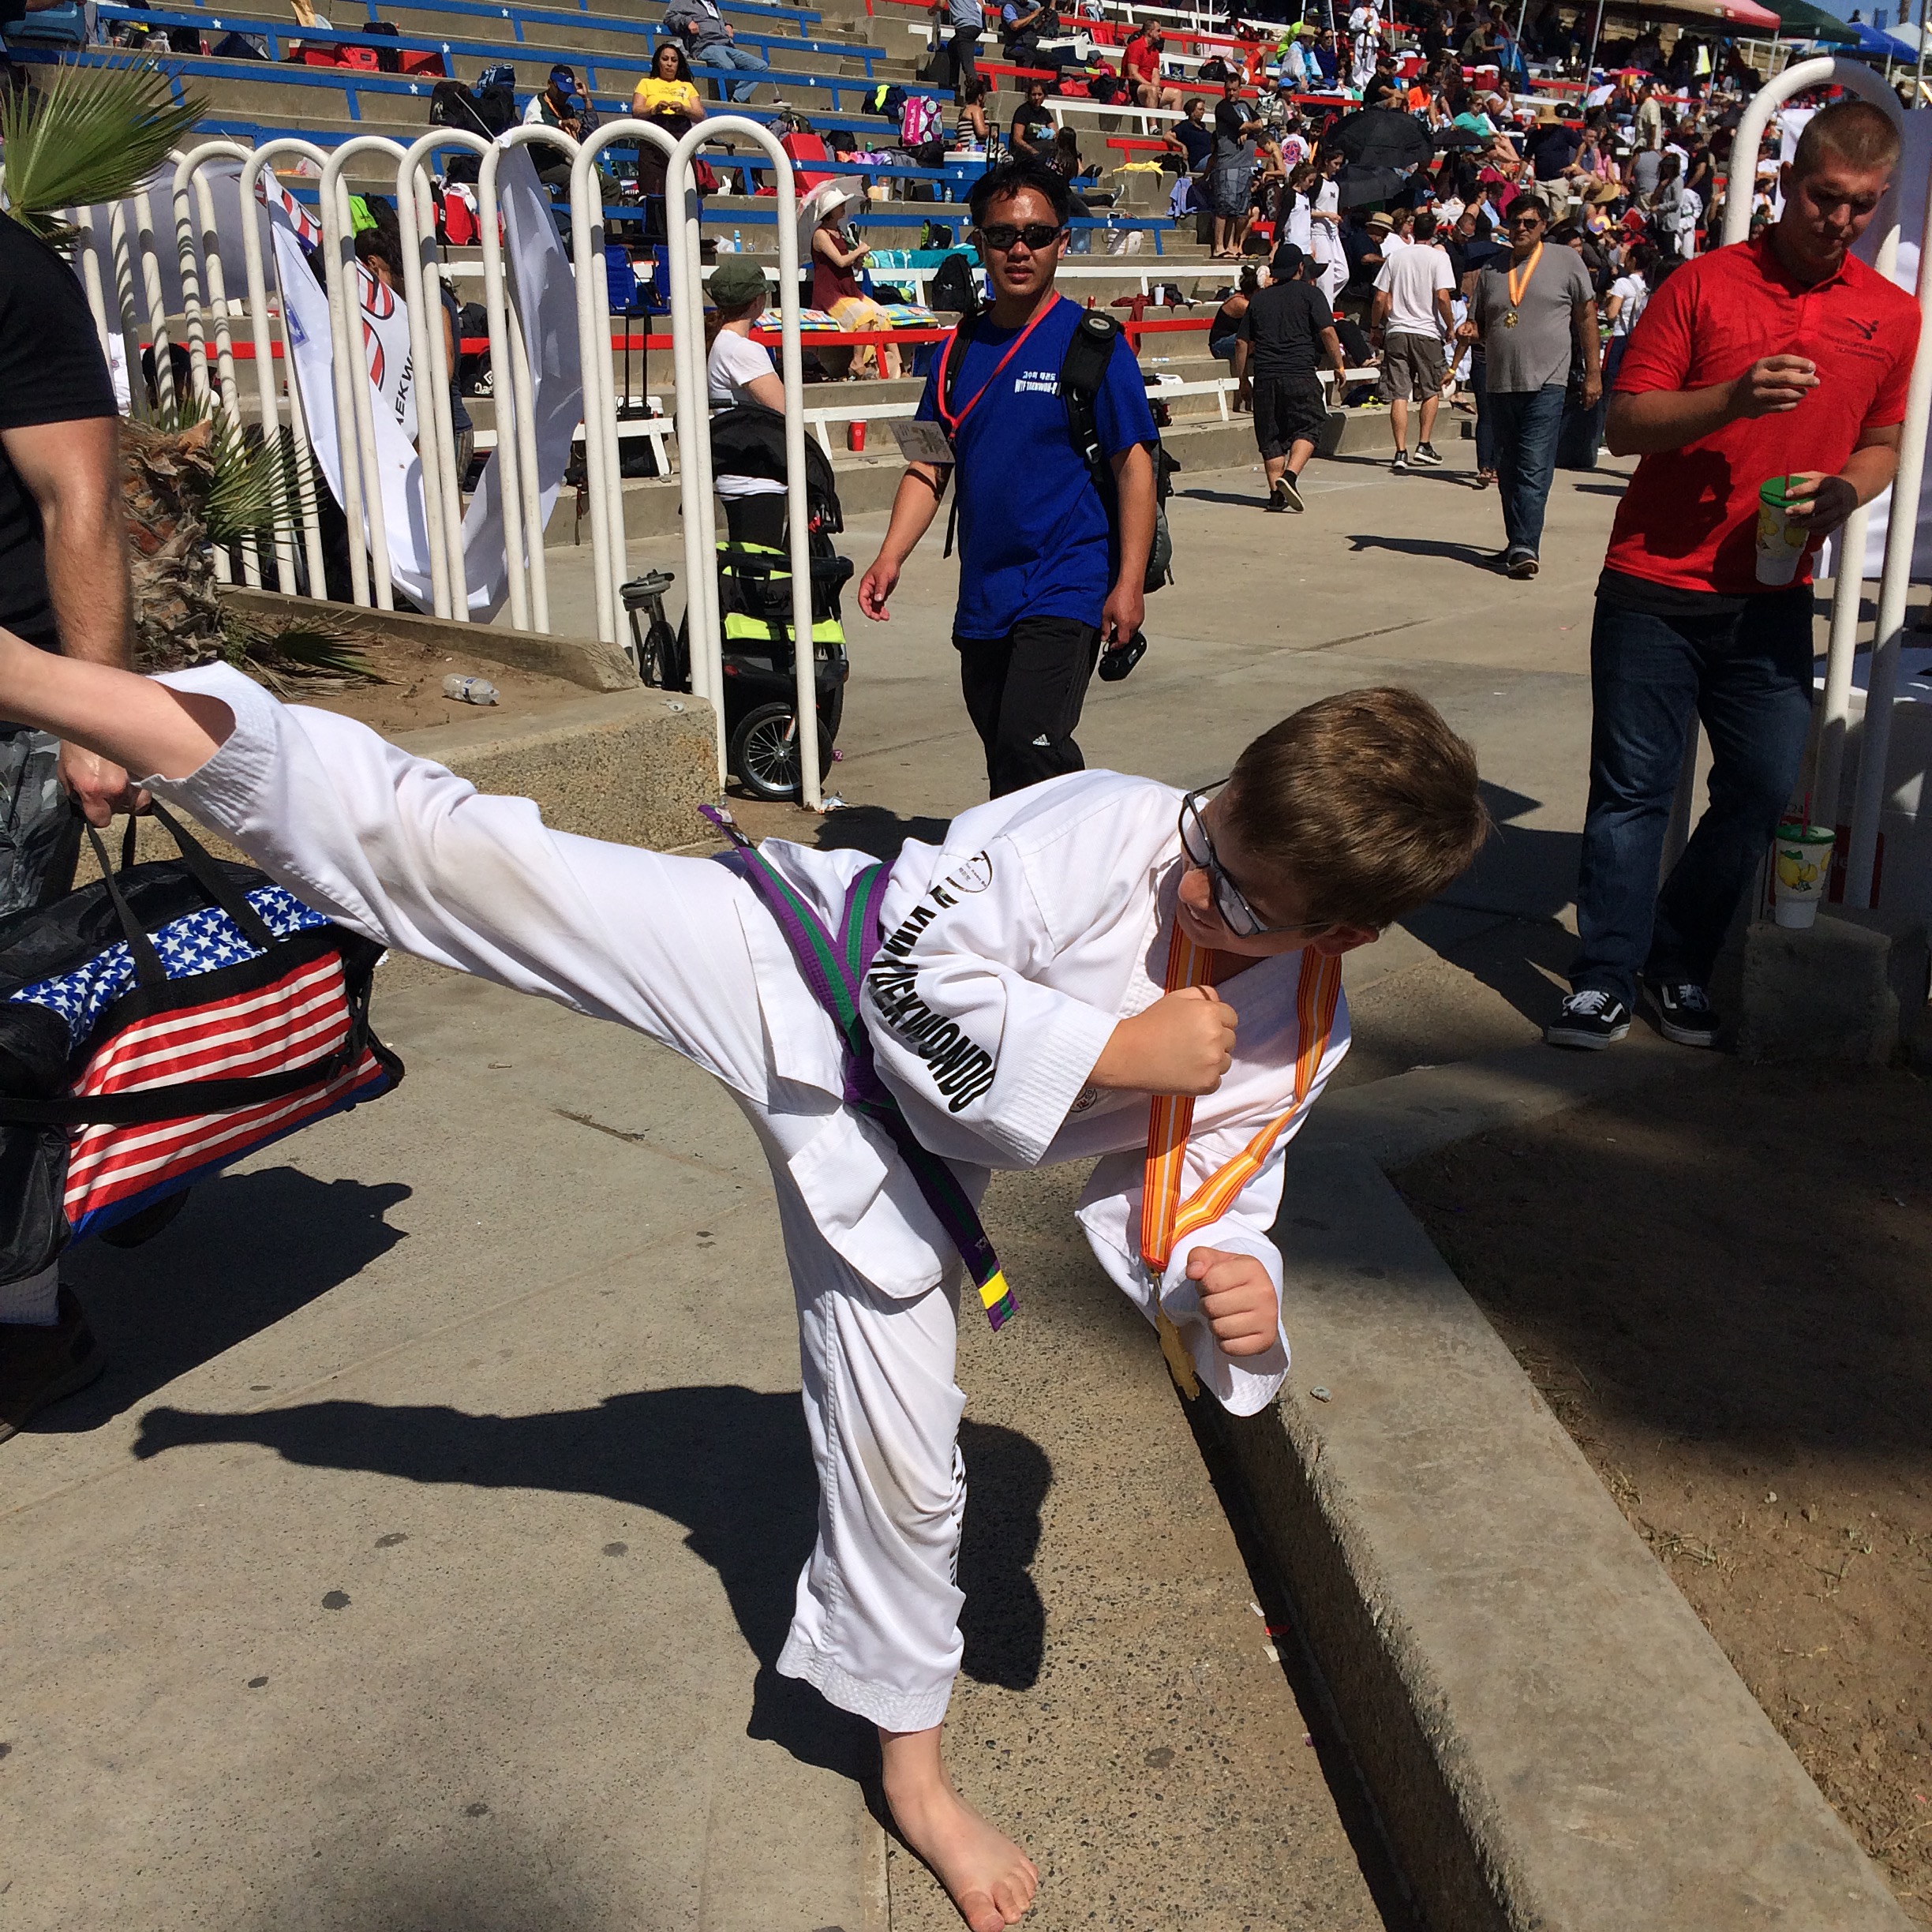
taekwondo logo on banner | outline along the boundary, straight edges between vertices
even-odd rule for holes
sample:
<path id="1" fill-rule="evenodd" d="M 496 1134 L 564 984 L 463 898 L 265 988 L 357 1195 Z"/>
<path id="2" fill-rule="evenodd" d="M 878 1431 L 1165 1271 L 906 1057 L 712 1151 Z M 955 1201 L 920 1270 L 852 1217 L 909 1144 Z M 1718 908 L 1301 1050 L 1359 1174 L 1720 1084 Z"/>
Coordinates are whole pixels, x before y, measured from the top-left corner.
<path id="1" fill-rule="evenodd" d="M 541 513 L 531 539 L 541 544 L 582 416 L 582 385 L 574 275 L 526 149 L 507 150 L 500 161 L 499 186 L 512 300 L 530 355 Z M 393 582 L 400 591 L 426 609 L 432 597 L 408 325 L 403 302 L 358 265 L 358 309 L 369 380 L 381 405 L 373 411 L 380 484 Z M 269 219 L 294 375 L 314 455 L 339 504 L 344 495 L 328 297 L 304 250 L 320 242 L 319 225 L 286 191 L 264 179 L 260 185 Z M 507 596 L 508 574 L 497 459 L 492 452 L 462 519 L 463 568 L 471 616 L 493 617 Z M 440 328 L 443 320 L 432 298 L 429 326 Z M 510 384 L 497 383 L 500 417 Z"/>
<path id="2" fill-rule="evenodd" d="M 356 264 L 357 286 L 363 340 L 370 382 L 405 437 L 413 443 L 417 433 L 414 397 L 415 385 L 406 312 L 397 294 L 358 261 Z M 264 175 L 257 178 L 256 193 L 271 216 L 285 219 L 305 249 L 319 249 L 323 241 L 320 225 L 284 186 Z M 278 249 L 278 265 L 283 268 L 285 289 L 286 269 Z M 305 410 L 309 401 L 305 388 L 302 395 Z M 331 488 L 339 477 L 331 474 Z"/>

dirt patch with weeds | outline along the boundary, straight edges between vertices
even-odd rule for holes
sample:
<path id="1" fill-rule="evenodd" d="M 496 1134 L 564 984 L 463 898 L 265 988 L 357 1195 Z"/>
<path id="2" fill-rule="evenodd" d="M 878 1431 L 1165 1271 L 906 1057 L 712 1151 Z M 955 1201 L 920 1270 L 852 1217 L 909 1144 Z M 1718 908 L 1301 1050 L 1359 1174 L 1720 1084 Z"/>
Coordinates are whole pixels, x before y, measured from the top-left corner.
<path id="1" fill-rule="evenodd" d="M 1932 1926 L 1932 1084 L 1911 1073 L 1774 1069 L 1733 1065 L 1456 1146 L 1394 1177 L 1411 1207 L 1828 1799 L 1882 1868 L 1910 1915 Z"/>
<path id="2" fill-rule="evenodd" d="M 387 736 L 444 724 L 492 721 L 523 723 L 536 721 L 547 710 L 593 695 L 583 687 L 560 678 L 496 664 L 467 653 L 421 646 L 413 639 L 376 642 L 358 636 L 347 638 L 343 647 L 363 661 L 382 682 L 370 682 L 308 676 L 287 676 L 279 691 L 288 702 L 310 705 L 356 718 Z M 444 695 L 442 680 L 450 674 L 475 676 L 496 687 L 497 703 L 481 707 Z"/>

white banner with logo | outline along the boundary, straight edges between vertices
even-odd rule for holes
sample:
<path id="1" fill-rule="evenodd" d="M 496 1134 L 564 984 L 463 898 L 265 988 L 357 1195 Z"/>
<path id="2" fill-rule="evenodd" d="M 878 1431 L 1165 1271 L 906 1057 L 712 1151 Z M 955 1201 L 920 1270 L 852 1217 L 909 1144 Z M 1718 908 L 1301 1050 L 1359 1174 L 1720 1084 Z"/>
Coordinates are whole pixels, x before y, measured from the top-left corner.
<path id="1" fill-rule="evenodd" d="M 582 415 L 582 383 L 572 268 L 526 150 L 508 150 L 500 162 L 499 185 L 514 303 L 531 364 L 537 479 L 541 493 L 541 519 L 532 540 L 541 544 Z M 406 317 L 399 294 L 358 274 L 360 319 L 369 377 L 377 402 L 373 421 L 392 578 L 397 589 L 424 608 L 433 608 L 420 460 L 414 446 L 416 379 L 410 354 Z M 316 459 L 339 504 L 343 494 L 327 295 L 308 265 L 290 212 L 275 198 L 269 204 L 284 312 L 301 402 Z M 507 596 L 508 572 L 496 455 L 491 455 L 462 521 L 469 613 L 476 619 L 493 617 Z M 507 370 L 497 372 L 495 393 L 507 399 L 511 387 Z M 432 329 L 443 327 L 440 301 L 429 317 Z"/>

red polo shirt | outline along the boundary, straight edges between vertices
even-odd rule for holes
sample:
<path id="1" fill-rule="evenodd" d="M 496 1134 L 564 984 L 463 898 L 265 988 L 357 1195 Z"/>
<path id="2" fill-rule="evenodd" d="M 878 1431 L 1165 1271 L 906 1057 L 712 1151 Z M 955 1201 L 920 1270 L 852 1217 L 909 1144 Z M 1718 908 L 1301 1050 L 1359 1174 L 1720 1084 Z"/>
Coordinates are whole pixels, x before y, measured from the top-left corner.
<path id="1" fill-rule="evenodd" d="M 1142 39 L 1125 48 L 1122 56 L 1123 68 L 1132 78 L 1139 82 L 1151 82 L 1158 78 L 1159 56 L 1149 42 Z"/>
<path id="2" fill-rule="evenodd" d="M 1671 274 L 1652 298 L 1631 335 L 1614 388 L 1619 395 L 1701 388 L 1734 380 L 1763 357 L 1791 353 L 1811 359 L 1822 380 L 1794 411 L 1738 421 L 1679 449 L 1643 456 L 1618 511 L 1605 562 L 1608 569 L 1678 588 L 1735 595 L 1755 593 L 1755 526 L 1760 485 L 1769 478 L 1804 470 L 1833 474 L 1842 469 L 1865 429 L 1900 424 L 1920 326 L 1916 301 L 1863 262 L 1848 255 L 1839 271 L 1821 283 L 1799 284 L 1782 268 L 1767 235 L 1698 258 Z M 1809 553 L 1795 582 L 1810 581 Z"/>

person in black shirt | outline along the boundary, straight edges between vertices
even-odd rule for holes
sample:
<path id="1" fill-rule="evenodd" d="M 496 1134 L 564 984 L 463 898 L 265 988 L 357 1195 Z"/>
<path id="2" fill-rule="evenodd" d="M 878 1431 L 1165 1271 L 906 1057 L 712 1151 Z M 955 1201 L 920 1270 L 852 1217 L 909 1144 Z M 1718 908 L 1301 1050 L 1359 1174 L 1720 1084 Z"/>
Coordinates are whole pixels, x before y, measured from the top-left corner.
<path id="1" fill-rule="evenodd" d="M 1324 362 L 1335 371 L 1339 386 L 1346 371 L 1331 309 L 1316 285 L 1305 278 L 1309 260 L 1296 245 L 1283 244 L 1271 259 L 1270 285 L 1252 298 L 1238 326 L 1233 363 L 1244 402 L 1252 397 L 1256 437 L 1270 489 L 1267 508 L 1274 512 L 1303 510 L 1297 480 L 1327 425 L 1327 405 L 1317 373 Z"/>
<path id="2" fill-rule="evenodd" d="M 124 668 L 129 665 L 130 601 L 118 450 L 118 414 L 113 387 L 84 295 L 69 267 L 24 226 L 0 213 L 0 625 L 43 650 Z M 50 904 L 70 890 L 80 840 L 80 817 L 104 826 L 114 810 L 141 802 L 120 766 L 24 725 L 0 723 L 0 914 Z M 13 1434 L 40 1408 L 92 1383 L 106 1361 L 76 1297 L 59 1283 L 58 1265 L 0 1286 L 0 1442 Z"/>
<path id="3" fill-rule="evenodd" d="M 1181 119 L 1174 123 L 1167 133 L 1168 161 L 1178 156 L 1181 163 L 1179 171 L 1192 175 L 1200 173 L 1213 151 L 1215 133 L 1204 121 L 1205 97 L 1194 94 L 1189 99 Z"/>

